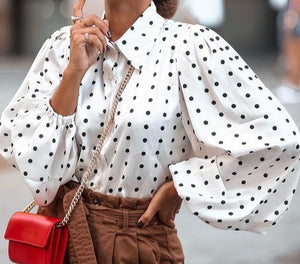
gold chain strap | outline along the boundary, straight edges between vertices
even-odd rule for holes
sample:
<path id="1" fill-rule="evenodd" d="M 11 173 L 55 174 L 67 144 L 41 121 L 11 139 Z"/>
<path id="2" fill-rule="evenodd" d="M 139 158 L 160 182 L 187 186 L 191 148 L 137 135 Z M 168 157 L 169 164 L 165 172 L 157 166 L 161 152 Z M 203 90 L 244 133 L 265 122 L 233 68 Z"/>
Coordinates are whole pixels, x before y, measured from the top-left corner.
<path id="1" fill-rule="evenodd" d="M 83 175 L 80 185 L 77 190 L 73 198 L 69 207 L 68 211 L 63 219 L 58 225 L 57 227 L 62 227 L 66 225 L 69 221 L 71 215 L 81 196 L 83 192 L 87 182 L 95 167 L 105 140 L 113 122 L 116 109 L 119 102 L 122 94 L 130 79 L 134 71 L 134 67 L 131 65 L 125 77 L 123 82 L 118 90 L 112 106 L 108 120 L 102 132 L 99 140 L 93 153 L 91 160 L 87 169 Z M 35 207 L 36 203 L 33 201 L 22 211 L 29 212 Z"/>

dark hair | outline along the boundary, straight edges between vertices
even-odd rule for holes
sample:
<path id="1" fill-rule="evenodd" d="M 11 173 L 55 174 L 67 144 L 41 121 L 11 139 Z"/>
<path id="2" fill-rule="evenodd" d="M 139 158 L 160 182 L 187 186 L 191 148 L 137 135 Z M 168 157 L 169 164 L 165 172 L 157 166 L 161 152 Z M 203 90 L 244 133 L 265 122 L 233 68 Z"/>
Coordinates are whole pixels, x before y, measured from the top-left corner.
<path id="1" fill-rule="evenodd" d="M 168 19 L 169 18 L 173 17 L 176 12 L 177 8 L 178 8 L 179 0 L 153 0 L 156 6 L 157 10 L 158 13 L 163 17 Z"/>

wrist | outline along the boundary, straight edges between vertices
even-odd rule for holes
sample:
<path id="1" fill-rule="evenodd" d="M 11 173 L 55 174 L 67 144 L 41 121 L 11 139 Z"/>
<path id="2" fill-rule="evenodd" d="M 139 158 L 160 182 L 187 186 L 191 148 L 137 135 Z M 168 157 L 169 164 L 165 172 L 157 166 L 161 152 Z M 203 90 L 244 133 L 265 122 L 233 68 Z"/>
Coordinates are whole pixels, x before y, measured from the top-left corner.
<path id="1" fill-rule="evenodd" d="M 62 79 L 59 85 L 50 100 L 50 104 L 55 112 L 64 116 L 72 115 L 76 110 L 77 105 L 78 101 L 78 97 L 80 84 L 84 75 L 81 71 L 74 71 L 67 67 L 63 73 Z"/>
<path id="2" fill-rule="evenodd" d="M 73 79 L 74 80 L 80 80 L 80 82 L 85 74 L 85 72 L 83 71 L 75 70 L 70 66 L 68 66 L 65 70 L 63 74 L 64 77 L 68 77 Z"/>
<path id="3" fill-rule="evenodd" d="M 179 198 L 178 192 L 177 191 L 174 185 L 174 184 L 173 180 L 172 180 L 168 182 L 169 186 L 168 185 L 169 191 L 169 195 L 173 198 L 177 197 Z"/>

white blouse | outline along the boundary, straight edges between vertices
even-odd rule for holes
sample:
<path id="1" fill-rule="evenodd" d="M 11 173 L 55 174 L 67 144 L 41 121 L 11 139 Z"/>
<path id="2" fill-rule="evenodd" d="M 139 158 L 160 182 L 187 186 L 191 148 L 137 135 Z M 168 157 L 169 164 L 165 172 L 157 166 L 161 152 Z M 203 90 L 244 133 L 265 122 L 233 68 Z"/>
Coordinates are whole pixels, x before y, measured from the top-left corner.
<path id="1" fill-rule="evenodd" d="M 0 153 L 22 173 L 33 194 L 34 198 L 39 205 L 47 205 L 53 200 L 60 185 L 72 180 L 80 179 L 87 167 L 117 91 L 130 65 L 136 69 L 123 94 L 115 115 L 114 126 L 106 140 L 93 176 L 88 183 L 88 188 L 110 195 L 140 198 L 152 197 L 156 190 L 165 182 L 173 179 L 178 193 L 192 213 L 209 224 L 221 229 L 246 230 L 263 233 L 278 222 L 289 205 L 297 184 L 299 172 L 299 132 L 293 120 L 284 108 L 231 46 L 215 32 L 202 26 L 186 24 L 164 19 L 157 12 L 153 2 L 118 41 L 108 43 L 108 48 L 89 69 L 82 80 L 76 113 L 70 116 L 61 116 L 51 108 L 49 101 L 60 81 L 69 59 L 70 46 L 70 27 L 65 27 L 57 31 L 45 42 L 20 88 L 2 115 L 0 130 Z"/>

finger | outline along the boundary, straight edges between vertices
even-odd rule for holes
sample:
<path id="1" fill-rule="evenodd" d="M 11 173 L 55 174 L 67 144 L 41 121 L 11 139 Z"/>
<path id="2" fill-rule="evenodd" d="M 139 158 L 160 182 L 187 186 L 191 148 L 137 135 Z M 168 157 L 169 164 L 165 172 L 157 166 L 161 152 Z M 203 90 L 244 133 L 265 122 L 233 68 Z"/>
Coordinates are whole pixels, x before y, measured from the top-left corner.
<path id="1" fill-rule="evenodd" d="M 100 29 L 103 34 L 107 37 L 110 37 L 110 34 L 108 26 L 108 21 L 106 20 L 101 20 L 95 15 L 93 15 L 83 20 L 85 26 L 88 27 L 92 26 L 94 25 Z"/>
<path id="2" fill-rule="evenodd" d="M 99 28 L 104 35 L 109 38 L 110 36 L 109 28 L 109 24 L 107 20 L 102 20 L 98 17 L 95 15 L 91 15 L 83 20 L 83 24 L 87 27 L 90 27 L 94 25 Z"/>
<path id="3" fill-rule="evenodd" d="M 142 227 L 147 226 L 159 209 L 159 206 L 158 199 L 155 199 L 155 196 L 154 196 L 151 201 L 143 215 L 142 215 L 138 221 L 138 227 L 140 228 L 144 228 Z"/>
<path id="4" fill-rule="evenodd" d="M 105 46 L 103 44 L 96 35 L 90 34 L 89 35 L 88 41 L 87 39 L 86 41 L 87 43 L 94 46 L 98 49 L 99 52 L 103 52 L 105 48 Z"/>
<path id="5" fill-rule="evenodd" d="M 89 36 L 95 35 L 101 43 L 102 46 L 105 47 L 107 46 L 107 43 L 105 38 L 103 34 L 99 29 L 100 28 L 94 27 L 88 27 L 90 28 L 86 28 L 80 32 L 82 32 L 82 34 L 89 33 Z"/>
<path id="6" fill-rule="evenodd" d="M 102 22 L 102 21 L 97 15 L 93 14 L 89 16 L 84 19 L 84 25 L 87 27 L 89 27 L 95 24 L 96 22 L 97 21 Z"/>
<path id="7" fill-rule="evenodd" d="M 105 26 L 104 26 L 103 30 L 107 30 L 106 31 L 108 38 L 111 38 L 111 33 L 109 29 L 109 21 L 106 19 L 102 20 L 102 22 L 103 22 Z"/>
<path id="8" fill-rule="evenodd" d="M 100 28 L 94 27 L 92 27 L 91 32 L 91 33 L 96 35 L 101 42 L 104 48 L 105 47 L 107 46 L 107 42 L 103 34 L 99 29 Z"/>
<path id="9" fill-rule="evenodd" d="M 105 38 L 98 28 L 94 27 L 84 28 L 80 28 L 73 26 L 71 29 L 71 35 L 72 43 L 73 43 L 78 46 L 79 45 L 94 44 L 95 46 L 99 51 L 99 52 L 103 52 L 105 49 L 107 45 L 106 39 Z M 85 34 L 89 33 L 88 34 L 88 35 Z"/>
<path id="10" fill-rule="evenodd" d="M 71 29 L 74 28 L 72 29 L 76 28 L 78 29 L 79 28 L 85 28 L 83 21 L 83 19 L 79 19 L 74 21 L 72 26 Z"/>
<path id="11" fill-rule="evenodd" d="M 102 19 L 104 20 L 100 20 L 106 25 L 107 29 L 109 26 L 109 21 L 106 19 Z"/>
<path id="12" fill-rule="evenodd" d="M 83 17 L 83 12 L 82 10 L 85 4 L 86 0 L 76 0 L 78 1 L 74 4 L 73 9 L 73 16 L 79 17 Z"/>

